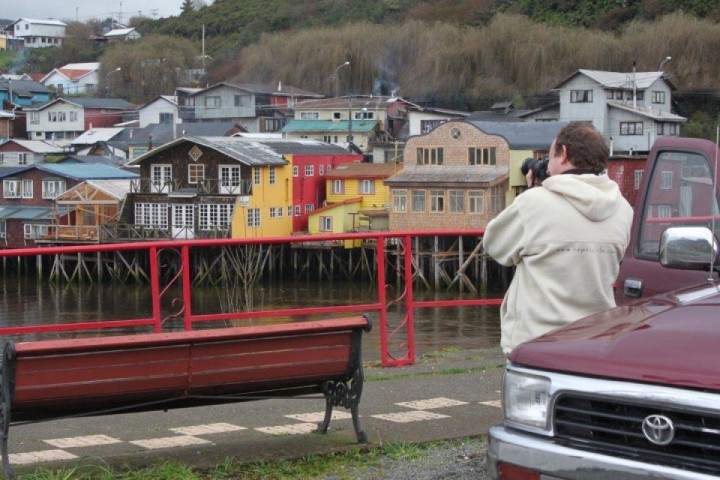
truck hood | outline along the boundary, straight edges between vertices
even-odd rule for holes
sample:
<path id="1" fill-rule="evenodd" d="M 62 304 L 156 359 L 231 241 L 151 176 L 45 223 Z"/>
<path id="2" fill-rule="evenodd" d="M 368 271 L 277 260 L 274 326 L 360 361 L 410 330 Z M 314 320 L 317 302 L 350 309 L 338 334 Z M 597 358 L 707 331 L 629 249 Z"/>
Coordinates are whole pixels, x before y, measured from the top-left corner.
<path id="1" fill-rule="evenodd" d="M 516 365 L 565 373 L 699 389 L 720 390 L 720 289 L 720 285 L 708 283 L 696 288 L 680 290 L 648 299 L 632 305 L 618 307 L 578 321 L 518 346 L 510 355 L 509 360 Z"/>

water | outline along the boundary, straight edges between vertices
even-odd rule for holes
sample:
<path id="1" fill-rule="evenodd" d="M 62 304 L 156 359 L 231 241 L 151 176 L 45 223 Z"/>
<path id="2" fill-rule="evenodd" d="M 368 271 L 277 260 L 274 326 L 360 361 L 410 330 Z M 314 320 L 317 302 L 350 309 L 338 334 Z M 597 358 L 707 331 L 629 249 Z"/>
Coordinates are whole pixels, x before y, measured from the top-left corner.
<path id="1" fill-rule="evenodd" d="M 144 318 L 152 316 L 150 290 L 148 286 L 103 284 L 97 285 L 54 285 L 38 282 L 34 277 L 2 277 L 0 281 L 0 323 L 4 326 L 31 326 L 41 324 L 69 323 Z M 415 310 L 415 348 L 417 356 L 447 348 L 487 348 L 499 345 L 499 307 L 498 306 L 424 308 Z M 377 296 L 376 288 L 363 282 L 343 281 L 326 282 L 281 281 L 258 284 L 254 294 L 254 310 L 264 310 L 375 303 Z M 222 312 L 221 297 L 224 293 L 212 287 L 193 288 L 192 308 L 194 314 Z M 380 338 L 377 312 L 372 312 L 374 330 L 364 338 L 364 360 L 375 361 L 380 359 Z M 460 298 L 457 291 L 426 292 L 415 291 L 416 301 L 443 300 Z M 17 340 L 27 340 L 87 335 L 82 333 L 55 332 L 25 335 Z M 400 305 L 394 305 L 387 314 L 390 326 L 401 324 L 405 314 Z M 164 297 L 163 306 L 165 313 L 178 310 L 178 306 L 171 303 L 176 296 L 171 292 Z M 502 292 L 494 292 L 488 297 L 500 297 Z M 478 298 L 465 293 L 463 299 Z M 388 301 L 396 296 L 389 290 Z M 295 316 L 291 320 L 303 320 L 303 316 Z M 273 320 L 258 319 L 254 322 L 265 322 Z"/>

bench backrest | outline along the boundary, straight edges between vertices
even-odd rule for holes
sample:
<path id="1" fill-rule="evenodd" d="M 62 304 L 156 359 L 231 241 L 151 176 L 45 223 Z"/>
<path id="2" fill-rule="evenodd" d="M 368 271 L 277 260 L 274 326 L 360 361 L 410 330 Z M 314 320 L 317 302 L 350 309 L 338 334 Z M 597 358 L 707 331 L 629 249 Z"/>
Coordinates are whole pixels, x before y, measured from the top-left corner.
<path id="1" fill-rule="evenodd" d="M 15 386 L 12 401 L 13 419 L 55 417 L 59 414 L 126 406 L 131 404 L 187 398 L 193 396 L 215 396 L 312 386 L 329 380 L 347 381 L 361 361 L 361 331 L 369 329 L 369 320 L 362 316 L 287 324 L 182 332 L 54 340 L 8 344 L 6 348 L 14 349 Z"/>

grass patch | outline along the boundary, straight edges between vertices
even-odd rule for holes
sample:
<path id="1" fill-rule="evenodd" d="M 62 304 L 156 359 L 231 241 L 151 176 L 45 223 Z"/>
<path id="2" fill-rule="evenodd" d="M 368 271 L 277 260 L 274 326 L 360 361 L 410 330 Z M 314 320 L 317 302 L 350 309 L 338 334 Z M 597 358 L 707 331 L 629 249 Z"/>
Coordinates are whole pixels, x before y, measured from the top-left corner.
<path id="1" fill-rule="evenodd" d="M 113 469 L 105 466 L 89 465 L 57 470 L 41 468 L 32 473 L 20 475 L 20 480 L 284 480 L 311 479 L 332 474 L 343 479 L 350 479 L 369 468 L 377 466 L 382 462 L 407 461 L 420 458 L 433 448 L 458 446 L 469 441 L 480 442 L 476 437 L 416 444 L 410 443 L 391 443 L 376 447 L 359 449 L 355 448 L 325 455 L 311 455 L 297 459 L 283 459 L 242 463 L 229 459 L 211 469 L 199 470 L 177 462 L 168 462 L 140 469 Z"/>
<path id="2" fill-rule="evenodd" d="M 6 70 L 14 63 L 17 57 L 17 52 L 8 50 L 0 50 L 0 69 Z"/>

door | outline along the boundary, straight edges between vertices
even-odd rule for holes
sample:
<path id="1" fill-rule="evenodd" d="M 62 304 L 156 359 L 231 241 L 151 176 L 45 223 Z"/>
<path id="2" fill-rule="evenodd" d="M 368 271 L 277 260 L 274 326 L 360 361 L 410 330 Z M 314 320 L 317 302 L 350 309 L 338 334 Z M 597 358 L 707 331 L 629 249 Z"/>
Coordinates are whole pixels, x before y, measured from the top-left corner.
<path id="1" fill-rule="evenodd" d="M 194 239 L 194 210 L 193 205 L 177 204 L 172 205 L 172 233 L 173 239 Z"/>

